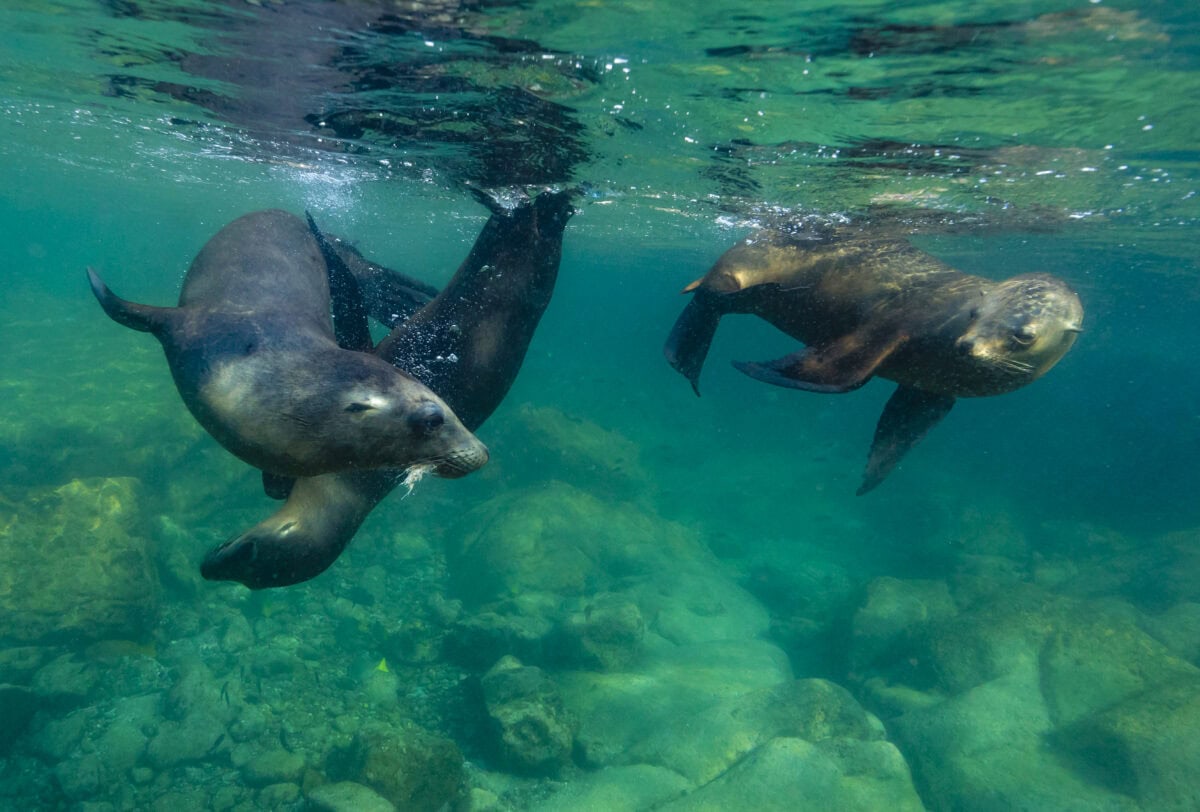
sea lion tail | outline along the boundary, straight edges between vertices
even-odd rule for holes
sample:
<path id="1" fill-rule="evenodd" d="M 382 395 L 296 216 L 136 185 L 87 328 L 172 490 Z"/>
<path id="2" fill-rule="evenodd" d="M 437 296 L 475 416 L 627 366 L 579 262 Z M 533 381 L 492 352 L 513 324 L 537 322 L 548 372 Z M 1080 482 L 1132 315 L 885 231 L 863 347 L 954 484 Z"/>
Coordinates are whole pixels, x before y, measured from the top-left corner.
<path id="1" fill-rule="evenodd" d="M 698 290 L 676 321 L 664 346 L 664 354 L 669 364 L 688 379 L 698 397 L 700 393 L 698 383 L 701 372 L 723 311 L 712 294 L 703 290 Z"/>
<path id="2" fill-rule="evenodd" d="M 117 323 L 135 330 L 157 334 L 166 326 L 167 316 L 174 308 L 157 307 L 130 302 L 119 297 L 110 290 L 95 271 L 90 266 L 87 270 L 91 290 L 107 315 Z"/>

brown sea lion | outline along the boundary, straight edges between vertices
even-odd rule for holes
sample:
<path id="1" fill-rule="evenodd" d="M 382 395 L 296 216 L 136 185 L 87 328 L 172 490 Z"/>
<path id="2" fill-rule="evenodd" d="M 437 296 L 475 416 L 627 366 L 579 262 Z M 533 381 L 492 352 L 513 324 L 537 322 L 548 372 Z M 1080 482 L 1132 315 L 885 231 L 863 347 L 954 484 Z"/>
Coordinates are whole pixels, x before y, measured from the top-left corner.
<path id="1" fill-rule="evenodd" d="M 244 215 L 219 231 L 201 250 L 185 277 L 178 307 L 152 307 L 121 300 L 89 269 L 91 288 L 108 315 L 122 325 L 154 334 L 162 344 L 179 393 L 198 422 L 231 453 L 267 472 L 290 476 L 308 476 L 357 468 L 399 467 L 432 464 L 440 476 L 461 476 L 483 465 L 488 452 L 441 399 L 421 383 L 377 357 L 344 349 L 334 340 L 326 266 L 316 242 L 303 222 L 285 211 L 271 210 Z"/>
<path id="2" fill-rule="evenodd" d="M 473 431 L 479 427 L 502 401 L 518 373 L 535 330 L 553 292 L 560 262 L 563 231 L 573 211 L 568 192 L 545 192 L 508 210 L 490 198 L 482 198 L 492 212 L 469 255 L 444 290 L 386 337 L 375 353 L 408 371 L 438 393 Z M 284 505 L 270 517 L 208 553 L 200 570 L 206 579 L 238 581 L 253 589 L 285 586 L 313 578 L 331 565 L 342 552 L 372 509 L 403 479 L 402 472 L 374 470 L 296 479 Z M 367 310 L 388 309 L 388 302 L 367 302 Z"/>
<path id="3" fill-rule="evenodd" d="M 859 495 L 876 487 L 904 455 L 949 411 L 957 397 L 976 397 L 1008 393 L 1040 377 L 1065 355 L 1080 331 L 1084 311 L 1077 295 L 1060 279 L 1041 273 L 1024 274 L 999 282 L 962 273 L 900 239 L 869 240 L 860 235 L 817 242 L 775 232 L 759 232 L 727 251 L 704 277 L 684 289 L 695 294 L 675 324 L 663 350 L 670 364 L 690 381 L 697 393 L 700 372 L 721 316 L 731 313 L 754 314 L 807 345 L 804 350 L 770 362 L 733 364 L 744 373 L 775 385 L 826 393 L 849 392 L 876 375 L 899 383 L 879 421 Z"/>

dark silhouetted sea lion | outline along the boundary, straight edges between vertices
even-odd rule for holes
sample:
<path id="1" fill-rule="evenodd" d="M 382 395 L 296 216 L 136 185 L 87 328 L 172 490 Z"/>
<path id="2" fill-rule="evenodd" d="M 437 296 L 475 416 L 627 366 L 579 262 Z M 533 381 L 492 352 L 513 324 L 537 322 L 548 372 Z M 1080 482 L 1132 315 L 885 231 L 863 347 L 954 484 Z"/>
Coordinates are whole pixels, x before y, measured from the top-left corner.
<path id="1" fill-rule="evenodd" d="M 317 244 L 302 221 L 287 212 L 272 210 L 248 214 L 227 225 L 204 246 L 187 273 L 177 308 L 153 307 L 120 300 L 88 269 L 93 292 L 110 317 L 127 327 L 153 333 L 161 342 L 180 395 L 193 415 L 223 446 L 248 463 L 275 475 L 308 476 L 359 468 L 433 466 L 440 476 L 459 476 L 479 468 L 487 459 L 487 451 L 439 397 L 424 385 L 373 355 L 344 349 L 335 341 L 330 314 L 330 297 L 326 267 Z"/>
<path id="2" fill-rule="evenodd" d="M 492 213 L 469 255 L 445 289 L 380 343 L 377 354 L 404 368 L 438 392 L 472 430 L 477 429 L 500 404 L 518 373 L 535 330 L 553 292 L 560 262 L 563 231 L 573 209 L 567 192 L 545 192 L 508 210 L 489 198 L 485 200 Z M 281 587 L 307 580 L 324 571 L 342 552 L 368 514 L 403 478 L 400 472 L 376 470 L 297 479 L 285 503 L 276 513 L 241 535 L 208 552 L 200 570 L 206 579 L 238 581 L 251 588 Z M 367 303 L 372 311 L 384 303 Z"/>
<path id="3" fill-rule="evenodd" d="M 851 392 L 876 375 L 900 384 L 886 406 L 877 427 L 860 494 L 877 486 L 910 448 L 950 410 L 956 398 L 1005 394 L 1029 383 L 1048 371 L 1069 350 L 1082 326 L 1083 308 L 1077 296 L 1064 282 L 1046 274 L 1025 274 L 1000 282 L 964 274 L 899 239 L 871 241 L 858 236 L 819 242 L 763 231 L 726 252 L 703 278 L 684 289 L 695 294 L 673 327 L 664 350 L 669 363 L 691 382 L 698 395 L 698 378 L 721 315 L 732 313 L 754 314 L 807 345 L 804 350 L 770 362 L 734 364 L 747 375 L 781 386 L 827 393 Z"/>

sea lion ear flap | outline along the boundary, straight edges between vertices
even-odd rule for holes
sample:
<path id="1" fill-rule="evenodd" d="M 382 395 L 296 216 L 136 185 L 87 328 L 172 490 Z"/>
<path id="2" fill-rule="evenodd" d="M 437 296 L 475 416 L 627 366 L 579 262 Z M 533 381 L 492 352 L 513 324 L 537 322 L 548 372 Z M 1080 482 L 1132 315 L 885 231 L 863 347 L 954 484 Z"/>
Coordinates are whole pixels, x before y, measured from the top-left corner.
<path id="1" fill-rule="evenodd" d="M 862 484 L 857 491 L 857 495 L 863 495 L 878 486 L 906 453 L 924 437 L 926 433 L 948 413 L 956 401 L 952 396 L 932 393 L 900 385 L 889 399 L 878 422 Z"/>
<path id="2" fill-rule="evenodd" d="M 107 315 L 117 323 L 135 330 L 157 334 L 166 327 L 171 315 L 176 309 L 137 304 L 120 298 L 109 289 L 94 270 L 90 266 L 87 270 L 91 290 Z"/>
<path id="3" fill-rule="evenodd" d="M 801 351 L 772 361 L 760 362 L 733 362 L 734 367 L 751 377 L 774 385 L 823 393 L 844 393 L 861 387 L 872 377 L 879 366 L 908 339 L 906 334 L 897 332 L 883 337 L 875 331 L 860 330 L 823 345 L 808 347 Z"/>

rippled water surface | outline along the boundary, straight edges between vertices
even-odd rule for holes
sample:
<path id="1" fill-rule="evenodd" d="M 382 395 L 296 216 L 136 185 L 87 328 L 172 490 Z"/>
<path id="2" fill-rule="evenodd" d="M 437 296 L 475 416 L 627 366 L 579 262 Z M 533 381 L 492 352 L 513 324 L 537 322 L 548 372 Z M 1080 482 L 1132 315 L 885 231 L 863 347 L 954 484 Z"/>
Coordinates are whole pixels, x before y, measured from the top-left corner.
<path id="1" fill-rule="evenodd" d="M 1182 2 L 782 2 L 263 0 L 8 0 L 0 14 L 0 668 L 0 809 L 896 810 L 1177 810 L 1200 808 L 1200 424 L 1200 279 L 1194 238 L 1200 219 L 1200 16 Z M 307 212 L 373 260 L 442 287 L 489 218 L 471 188 L 511 201 L 550 189 L 575 193 L 557 287 L 512 391 L 477 434 L 492 450 L 489 465 L 463 480 L 427 479 L 382 501 L 331 569 L 305 584 L 261 592 L 199 578 L 204 552 L 275 511 L 256 472 L 220 448 L 184 409 L 156 341 L 105 319 L 84 279 L 91 265 L 124 297 L 167 306 L 200 246 L 230 220 L 260 208 Z M 755 229 L 848 229 L 911 242 L 957 269 L 994 279 L 1040 270 L 1067 280 L 1085 303 L 1084 332 L 1060 364 L 1030 387 L 999 397 L 964 399 L 872 494 L 854 496 L 877 418 L 894 385 L 880 379 L 844 396 L 767 387 L 728 363 L 794 353 L 797 342 L 750 316 L 723 320 L 696 396 L 662 356 L 663 341 L 687 299 L 677 292 Z"/>

